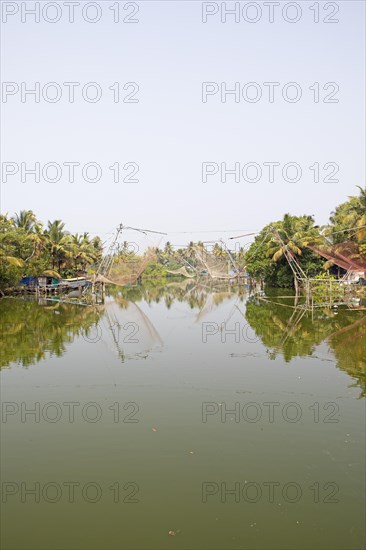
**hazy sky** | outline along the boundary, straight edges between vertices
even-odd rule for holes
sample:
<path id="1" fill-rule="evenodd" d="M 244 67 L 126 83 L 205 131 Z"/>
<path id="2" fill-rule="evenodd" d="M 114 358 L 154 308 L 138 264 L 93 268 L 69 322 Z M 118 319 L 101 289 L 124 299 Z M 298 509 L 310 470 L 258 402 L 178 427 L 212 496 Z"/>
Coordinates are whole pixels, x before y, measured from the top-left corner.
<path id="1" fill-rule="evenodd" d="M 236 231 L 253 231 L 289 212 L 296 214 L 314 214 L 318 223 L 325 224 L 333 207 L 357 191 L 354 185 L 364 185 L 365 3 L 361 1 L 268 3 L 264 2 L 225 2 L 228 10 L 238 5 L 239 11 L 222 22 L 221 2 L 177 1 L 118 2 L 103 1 L 90 2 L 73 3 L 74 22 L 70 24 L 70 2 L 39 2 L 40 22 L 25 11 L 37 8 L 36 2 L 2 2 L 2 82 L 2 158 L 3 178 L 1 200 L 1 213 L 32 209 L 43 222 L 61 217 L 70 231 L 105 235 L 120 223 L 169 232 L 169 240 L 176 244 L 236 235 Z M 221 162 L 229 169 L 240 168 L 240 172 L 222 179 Z M 120 168 L 120 180 L 138 169 L 132 180 L 115 182 L 117 162 Z M 34 168 L 37 161 L 40 167 L 40 181 L 23 169 Z M 35 88 L 38 81 L 40 90 L 39 102 L 25 90 Z M 215 172 L 202 182 L 202 163 L 210 163 L 206 170 Z M 70 162 L 75 162 L 74 182 L 70 181 Z M 202 100 L 203 82 L 210 93 Z M 91 165 L 82 171 L 86 163 L 96 163 L 102 174 Z M 70 89 L 74 88 L 74 103 L 69 102 Z M 203 23 L 203 13 L 215 11 Z M 99 101 L 93 102 L 96 93 L 102 93 Z M 119 87 L 120 101 L 114 102 Z M 237 92 L 225 95 L 225 88 Z M 273 8 L 273 22 L 268 22 Z M 133 24 L 122 19 L 136 19 Z"/>

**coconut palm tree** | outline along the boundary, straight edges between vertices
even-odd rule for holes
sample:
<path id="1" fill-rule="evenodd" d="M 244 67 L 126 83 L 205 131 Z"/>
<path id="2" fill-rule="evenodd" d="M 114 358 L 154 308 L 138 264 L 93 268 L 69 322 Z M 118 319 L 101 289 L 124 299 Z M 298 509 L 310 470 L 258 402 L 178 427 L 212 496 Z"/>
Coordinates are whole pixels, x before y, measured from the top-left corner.
<path id="1" fill-rule="evenodd" d="M 240 247 L 238 252 L 235 254 L 236 258 L 236 259 L 240 267 L 242 268 L 245 266 L 246 254 L 247 251 L 246 250 L 244 247 Z"/>
<path id="2" fill-rule="evenodd" d="M 354 223 L 355 223 L 354 227 L 357 227 L 358 230 L 355 233 L 355 237 L 357 241 L 361 243 L 365 241 L 366 235 L 366 189 L 361 187 L 357 186 L 360 190 L 360 194 L 353 208 L 354 216 Z"/>
<path id="3" fill-rule="evenodd" d="M 34 227 L 34 226 L 37 221 L 35 214 L 30 210 L 23 210 L 18 213 L 16 213 L 12 219 L 13 219 L 15 227 L 20 228 L 22 228 L 24 231 L 29 232 L 33 231 Z"/>
<path id="4" fill-rule="evenodd" d="M 164 254 L 167 256 L 172 256 L 173 254 L 173 248 L 170 242 L 168 241 L 167 241 L 164 248 Z"/>
<path id="5" fill-rule="evenodd" d="M 81 267 L 81 269 L 85 270 L 87 266 L 95 262 L 98 258 L 98 247 L 96 246 L 97 242 L 91 241 L 87 232 L 82 235 L 77 234 L 68 236 L 65 240 L 65 250 L 67 255 L 74 264 L 76 268 Z"/>
<path id="6" fill-rule="evenodd" d="M 29 260 L 34 259 L 40 258 L 44 249 L 46 248 L 48 238 L 45 234 L 43 226 L 40 222 L 36 221 L 33 226 L 32 231 L 27 234 L 27 240 L 31 246 L 31 251 L 29 255 L 25 258 L 25 262 L 31 261 Z"/>
<path id="7" fill-rule="evenodd" d="M 187 259 L 191 259 L 195 258 L 195 243 L 192 241 L 191 240 L 185 250 L 185 254 L 187 258 Z"/>
<path id="8" fill-rule="evenodd" d="M 301 256 L 304 249 L 309 245 L 321 244 L 323 240 L 320 234 L 317 226 L 314 226 L 314 220 L 312 216 L 292 216 L 289 214 L 285 214 L 283 220 L 273 224 L 274 231 L 268 242 L 267 254 L 275 263 L 283 258 L 286 252 L 294 258 Z"/>
<path id="9" fill-rule="evenodd" d="M 272 262 L 277 263 L 286 258 L 291 267 L 293 261 L 297 260 L 301 267 L 300 258 L 309 245 L 323 244 L 324 240 L 319 231 L 318 227 L 314 225 L 314 220 L 312 216 L 293 216 L 285 214 L 283 220 L 274 224 L 268 237 L 267 248 L 267 256 L 271 258 Z M 299 289 L 298 279 L 294 272 L 294 268 L 292 266 L 294 286 L 297 294 Z"/>
<path id="10" fill-rule="evenodd" d="M 342 243 L 347 240 L 353 240 L 362 243 L 366 240 L 366 189 L 357 186 L 360 191 L 359 196 L 350 196 L 348 201 L 337 206 L 330 216 L 330 225 L 327 229 L 327 234 L 331 239 L 334 244 Z"/>
<path id="11" fill-rule="evenodd" d="M 17 252 L 25 236 L 19 232 L 15 226 L 13 219 L 9 219 L 6 215 L 0 215 L 0 285 L 9 284 L 13 284 L 21 274 L 20 268 L 22 267 L 24 262 L 19 256 Z"/>
<path id="12" fill-rule="evenodd" d="M 62 264 L 66 258 L 69 254 L 69 237 L 68 233 L 64 230 L 65 224 L 60 220 L 56 220 L 52 222 L 49 220 L 45 234 L 48 239 L 48 248 L 51 256 L 52 266 L 53 270 L 57 266 L 59 272 Z"/>
<path id="13" fill-rule="evenodd" d="M 220 245 L 217 243 L 215 243 L 212 252 L 215 257 L 219 259 L 223 259 L 227 258 L 227 254 L 225 250 L 223 249 L 222 245 Z"/>
<path id="14" fill-rule="evenodd" d="M 6 252 L 2 246 L 0 246 L 0 263 L 3 268 L 10 267 L 21 267 L 24 265 L 24 261 L 21 259 L 14 256 L 12 256 L 6 253 Z"/>

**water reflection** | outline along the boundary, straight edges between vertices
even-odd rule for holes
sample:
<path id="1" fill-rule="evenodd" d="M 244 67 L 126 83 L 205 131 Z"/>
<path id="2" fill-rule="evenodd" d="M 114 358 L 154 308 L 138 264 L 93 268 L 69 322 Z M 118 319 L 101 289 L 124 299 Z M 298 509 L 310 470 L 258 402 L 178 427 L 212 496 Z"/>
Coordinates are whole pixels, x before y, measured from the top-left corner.
<path id="1" fill-rule="evenodd" d="M 217 306 L 229 297 L 237 296 L 242 301 L 246 295 L 245 287 L 227 283 L 212 285 L 198 284 L 194 281 L 190 280 L 179 281 L 171 282 L 163 286 L 159 284 L 154 285 L 152 284 L 141 286 L 110 289 L 110 296 L 123 296 L 126 300 L 135 302 L 146 301 L 148 304 L 164 302 L 167 308 L 170 309 L 174 302 L 187 303 L 191 309 L 203 309 L 208 300 L 213 300 Z"/>
<path id="2" fill-rule="evenodd" d="M 363 311 L 351 310 L 347 308 L 332 309 L 328 308 L 316 309 L 312 312 L 292 306 L 293 300 L 278 298 L 274 296 L 265 301 L 253 296 L 246 302 L 246 319 L 267 349 L 269 358 L 274 359 L 280 353 L 287 363 L 295 357 L 313 356 L 319 343 L 326 342 L 337 360 L 337 367 L 345 371 L 356 380 L 356 384 L 363 389 L 362 395 L 365 395 L 365 374 L 366 370 L 365 349 L 366 316 Z"/>
<path id="3" fill-rule="evenodd" d="M 152 350 L 164 345 L 158 329 L 144 311 L 152 304 L 160 304 L 168 310 L 175 304 L 186 303 L 192 311 L 190 318 L 192 323 L 203 323 L 212 313 L 219 319 L 220 308 L 232 300 L 236 309 L 241 313 L 244 322 L 248 323 L 266 348 L 269 359 L 275 359 L 280 353 L 288 363 L 295 357 L 314 356 L 318 345 L 325 341 L 337 362 L 337 367 L 348 373 L 365 392 L 365 340 L 366 318 L 363 311 L 343 309 L 316 309 L 312 312 L 306 312 L 302 309 L 291 307 L 293 300 L 269 295 L 266 301 L 255 296 L 247 296 L 245 288 L 227 284 L 217 286 L 197 285 L 193 280 L 168 283 L 164 286 L 157 284 L 121 288 L 111 287 L 105 305 L 95 307 L 48 301 L 41 303 L 31 300 L 4 299 L 0 301 L 1 330 L 0 335 L 0 367 L 7 367 L 12 363 L 17 363 L 24 367 L 37 363 L 48 355 L 63 356 L 67 346 L 80 336 L 87 342 L 99 342 L 115 354 L 122 363 L 130 359 L 148 357 Z"/>
<path id="4" fill-rule="evenodd" d="M 128 359 L 133 359 L 146 358 L 152 350 L 163 345 L 163 342 L 157 330 L 149 318 L 135 302 L 129 301 L 119 293 L 111 300 L 107 300 L 103 316 L 100 321 L 98 327 L 99 331 L 98 336 L 103 344 L 118 357 L 121 362 L 125 362 Z M 128 347 L 128 353 L 125 351 Z"/>
<path id="5" fill-rule="evenodd" d="M 6 367 L 15 362 L 22 366 L 27 367 L 45 358 L 47 353 L 60 357 L 65 353 L 67 344 L 72 342 L 83 333 L 87 333 L 100 319 L 101 312 L 100 308 L 94 308 L 64 303 L 44 301 L 40 303 L 32 299 L 1 299 L 0 304 L 0 367 Z"/>

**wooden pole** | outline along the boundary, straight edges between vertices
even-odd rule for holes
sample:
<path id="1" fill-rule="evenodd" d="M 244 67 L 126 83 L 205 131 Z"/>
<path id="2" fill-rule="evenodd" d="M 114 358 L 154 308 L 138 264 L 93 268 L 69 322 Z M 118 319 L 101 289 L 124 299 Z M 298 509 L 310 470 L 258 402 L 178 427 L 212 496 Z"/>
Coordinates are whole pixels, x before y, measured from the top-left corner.
<path id="1" fill-rule="evenodd" d="M 327 290 L 328 294 L 328 302 L 330 306 L 331 304 L 331 284 L 329 280 L 327 284 L 328 292 Z"/>

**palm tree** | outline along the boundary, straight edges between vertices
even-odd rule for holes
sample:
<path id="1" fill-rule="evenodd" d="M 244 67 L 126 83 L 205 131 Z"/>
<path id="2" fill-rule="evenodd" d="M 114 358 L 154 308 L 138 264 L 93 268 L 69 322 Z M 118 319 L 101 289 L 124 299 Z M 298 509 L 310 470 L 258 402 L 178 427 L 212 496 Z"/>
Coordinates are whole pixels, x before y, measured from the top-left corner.
<path id="1" fill-rule="evenodd" d="M 185 253 L 187 259 L 191 259 L 195 258 L 195 243 L 192 241 L 191 240 L 186 248 Z"/>
<path id="2" fill-rule="evenodd" d="M 277 262 L 284 257 L 287 251 L 294 258 L 302 255 L 302 251 L 309 245 L 322 243 L 323 240 L 319 232 L 318 227 L 314 226 L 314 220 L 312 216 L 292 216 L 285 214 L 283 220 L 274 224 L 275 231 L 269 240 L 268 244 L 267 255 L 271 257 L 274 262 Z"/>
<path id="3" fill-rule="evenodd" d="M 52 260 L 52 269 L 55 269 L 56 265 L 60 273 L 61 266 L 64 261 L 68 255 L 69 251 L 69 237 L 68 233 L 64 231 L 65 224 L 60 220 L 52 221 L 54 222 L 49 221 L 45 233 L 48 239 L 48 246 Z"/>
<path id="4" fill-rule="evenodd" d="M 38 258 L 41 256 L 42 252 L 45 248 L 47 243 L 47 236 L 45 235 L 43 226 L 40 222 L 36 221 L 34 224 L 32 232 L 28 233 L 27 237 L 29 242 L 32 244 L 32 250 L 29 256 L 25 258 L 25 262 L 27 262 L 33 258 Z"/>
<path id="5" fill-rule="evenodd" d="M 174 260 L 176 256 L 175 252 L 171 243 L 169 242 L 171 241 L 167 241 L 164 247 L 163 253 L 164 257 L 166 263 L 169 263 L 169 261 Z"/>
<path id="6" fill-rule="evenodd" d="M 59 242 L 66 233 L 67 232 L 64 231 L 65 223 L 60 220 L 56 220 L 52 222 L 48 221 L 46 233 L 50 238 L 52 240 L 55 242 Z"/>
<path id="7" fill-rule="evenodd" d="M 54 276 L 63 268 L 67 273 L 79 268 L 86 269 L 88 265 L 98 262 L 101 258 L 102 252 L 102 243 L 99 237 L 91 239 L 88 233 L 71 235 L 65 229 L 65 225 L 61 220 L 49 221 L 46 230 L 36 218 L 32 211 L 22 211 L 10 218 L 6 215 L 0 215 L 0 286 L 15 285 L 22 273 L 21 268 L 26 265 L 26 275 L 33 275 L 48 274 Z"/>
<path id="8" fill-rule="evenodd" d="M 167 256 L 171 256 L 173 253 L 173 248 L 170 242 L 168 241 L 167 241 L 164 248 L 164 254 Z"/>
<path id="9" fill-rule="evenodd" d="M 101 240 L 99 236 L 95 236 L 90 242 L 90 244 L 92 248 L 93 254 L 93 262 L 95 263 L 100 261 L 102 257 L 103 247 L 102 241 Z"/>
<path id="10" fill-rule="evenodd" d="M 76 269 L 79 265 L 84 271 L 87 266 L 95 262 L 98 258 L 98 247 L 94 245 L 98 243 L 90 240 L 88 232 L 81 235 L 76 234 L 68 236 L 67 241 L 65 238 L 65 250 L 67 254 L 71 259 L 74 262 Z"/>
<path id="11" fill-rule="evenodd" d="M 16 228 L 22 228 L 24 231 L 29 232 L 33 231 L 35 223 L 37 222 L 36 217 L 32 210 L 25 211 L 27 210 L 21 210 L 18 215 L 17 212 L 12 219 L 13 219 Z"/>
<path id="12" fill-rule="evenodd" d="M 236 260 L 241 269 L 242 269 L 245 267 L 246 257 L 246 251 L 244 247 L 240 247 L 238 252 L 235 254 Z"/>
<path id="13" fill-rule="evenodd" d="M 364 242 L 366 235 L 366 189 L 359 186 L 356 186 L 360 189 L 360 194 L 354 207 L 354 217 L 355 227 L 359 228 L 355 235 L 357 242 Z"/>
<path id="14" fill-rule="evenodd" d="M 342 243 L 347 240 L 355 240 L 359 243 L 365 242 L 366 232 L 366 190 L 358 186 L 357 186 L 360 191 L 359 197 L 350 196 L 348 201 L 339 205 L 331 215 L 330 218 L 330 225 L 327 232 L 334 244 Z"/>
<path id="15" fill-rule="evenodd" d="M 289 263 L 295 260 L 299 260 L 299 257 L 302 256 L 304 250 L 310 245 L 323 244 L 323 238 L 320 234 L 318 226 L 314 226 L 314 220 L 312 216 L 293 216 L 285 214 L 283 220 L 274 224 L 272 228 L 272 233 L 267 244 L 267 256 L 271 257 L 272 261 L 276 263 L 285 258 Z M 294 273 L 294 283 L 296 291 L 298 291 L 298 280 Z"/>
<path id="16" fill-rule="evenodd" d="M 2 263 L 2 267 L 22 267 L 24 264 L 23 260 L 14 256 L 8 255 L 1 246 L 0 249 L 0 266 Z"/>
<path id="17" fill-rule="evenodd" d="M 15 226 L 14 220 L 9 218 L 5 215 L 0 215 L 0 281 L 9 281 L 21 274 L 14 268 L 22 268 L 24 261 L 18 256 L 17 252 L 24 240 L 24 234 L 19 232 Z"/>
<path id="18" fill-rule="evenodd" d="M 225 251 L 222 246 L 217 243 L 215 243 L 212 252 L 215 257 L 219 259 L 224 259 L 227 257 L 227 253 Z"/>

